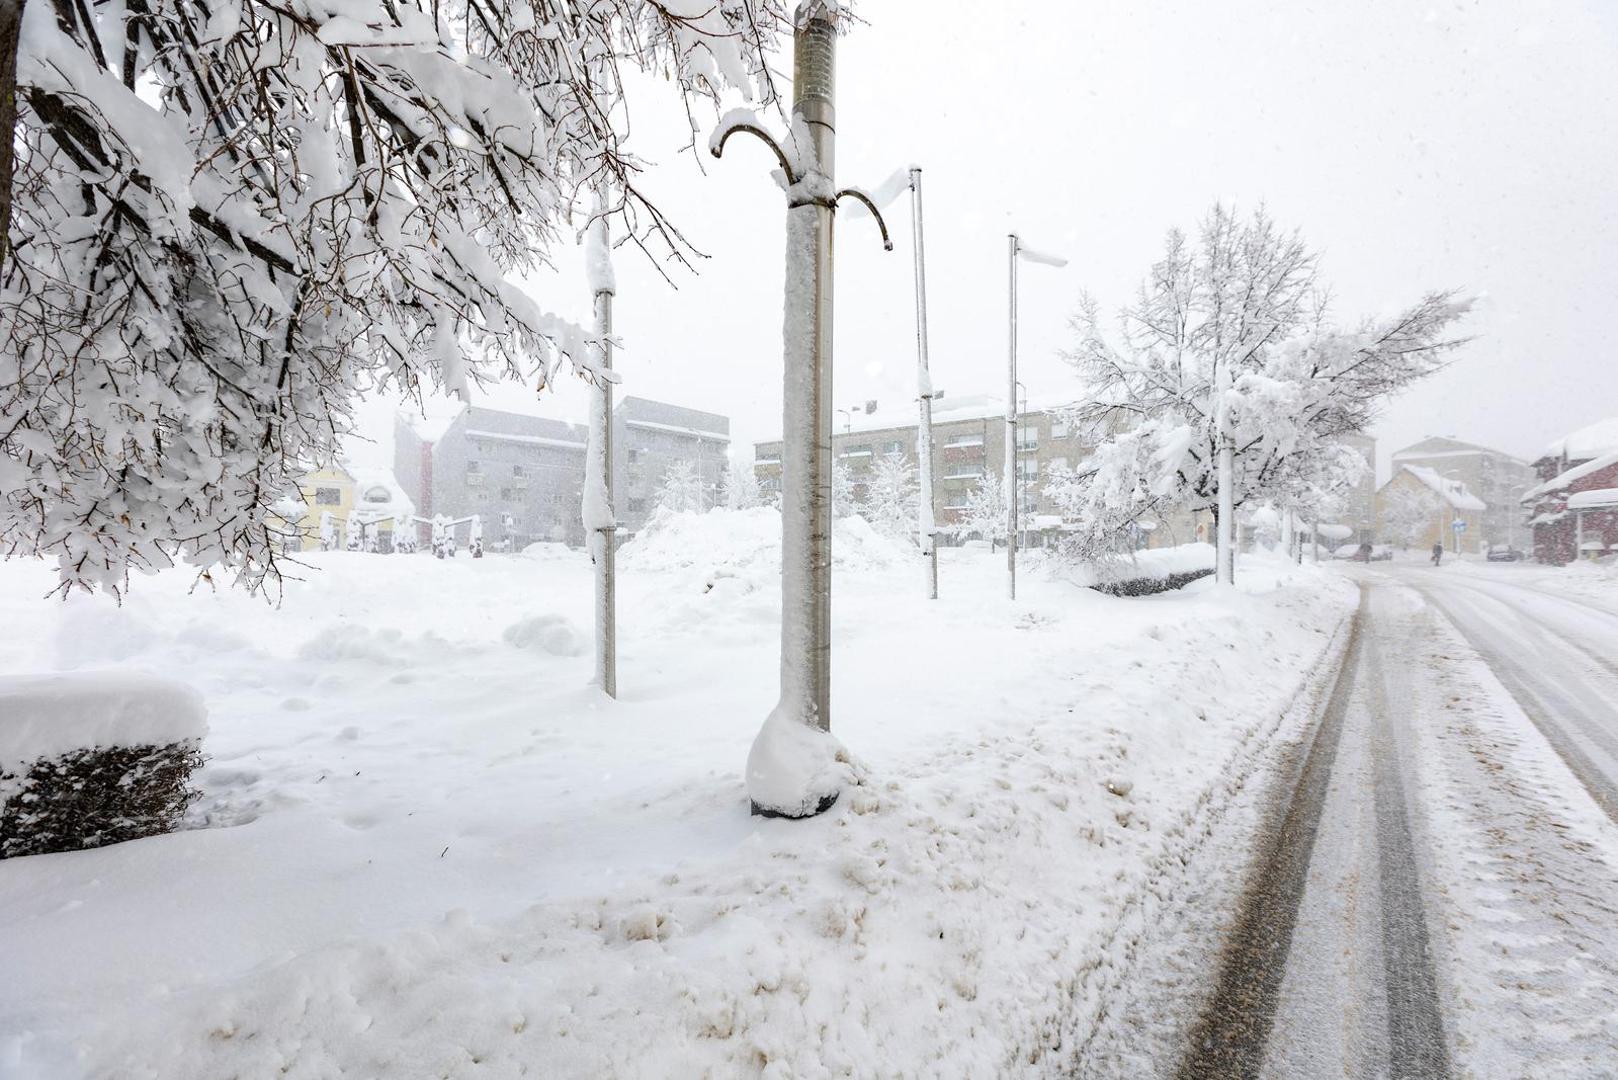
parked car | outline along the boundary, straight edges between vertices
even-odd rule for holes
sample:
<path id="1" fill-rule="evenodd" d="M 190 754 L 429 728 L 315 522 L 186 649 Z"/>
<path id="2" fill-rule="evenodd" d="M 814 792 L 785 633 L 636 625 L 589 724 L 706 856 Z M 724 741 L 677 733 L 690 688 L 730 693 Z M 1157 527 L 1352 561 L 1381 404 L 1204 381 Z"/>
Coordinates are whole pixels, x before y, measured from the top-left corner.
<path id="1" fill-rule="evenodd" d="M 1526 557 L 1524 552 L 1508 545 L 1490 545 L 1486 555 L 1486 560 L 1492 562 L 1510 562 L 1521 561 Z"/>

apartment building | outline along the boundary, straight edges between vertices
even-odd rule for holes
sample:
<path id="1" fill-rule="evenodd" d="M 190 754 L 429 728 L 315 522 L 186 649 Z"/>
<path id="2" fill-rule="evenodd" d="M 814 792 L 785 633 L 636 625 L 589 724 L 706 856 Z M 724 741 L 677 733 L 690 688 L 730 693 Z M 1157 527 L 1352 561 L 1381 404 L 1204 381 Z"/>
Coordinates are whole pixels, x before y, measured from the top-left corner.
<path id="1" fill-rule="evenodd" d="M 491 548 L 516 550 L 537 540 L 581 544 L 584 540 L 581 514 L 587 427 L 551 418 L 466 405 L 446 423 L 428 424 L 403 415 L 395 419 L 395 474 L 423 518 L 441 514 L 456 519 L 478 514 L 483 524 L 485 541 Z M 729 422 L 726 417 L 641 398 L 626 397 L 616 403 L 613 416 L 615 509 L 620 522 L 630 534 L 642 527 L 656 503 L 656 493 L 666 471 L 680 462 L 690 462 L 709 500 L 717 499 L 725 475 Z"/>
<path id="2" fill-rule="evenodd" d="M 987 476 L 999 477 L 1004 467 L 1006 428 L 1004 399 L 988 395 L 935 399 L 933 413 L 934 504 L 935 520 L 942 530 L 961 524 L 968 494 Z M 919 417 L 915 401 L 882 406 L 875 402 L 837 411 L 832 447 L 837 459 L 849 469 L 857 500 L 864 497 L 864 485 L 875 462 L 884 455 L 898 454 L 914 464 L 917 460 Z M 1019 413 L 1017 458 L 1020 480 L 1021 514 L 1031 533 L 1055 532 L 1054 510 L 1042 495 L 1042 481 L 1051 470 L 1077 463 L 1086 452 L 1058 411 L 1060 403 L 1026 407 Z M 779 492 L 782 441 L 777 439 L 756 444 L 754 465 L 762 492 Z"/>
<path id="3" fill-rule="evenodd" d="M 689 463 L 700 488 L 704 507 L 713 507 L 721 501 L 729 468 L 730 422 L 726 416 L 636 397 L 624 397 L 614 408 L 614 501 L 618 520 L 630 534 L 639 530 L 656 506 L 658 491 L 669 469 Z"/>

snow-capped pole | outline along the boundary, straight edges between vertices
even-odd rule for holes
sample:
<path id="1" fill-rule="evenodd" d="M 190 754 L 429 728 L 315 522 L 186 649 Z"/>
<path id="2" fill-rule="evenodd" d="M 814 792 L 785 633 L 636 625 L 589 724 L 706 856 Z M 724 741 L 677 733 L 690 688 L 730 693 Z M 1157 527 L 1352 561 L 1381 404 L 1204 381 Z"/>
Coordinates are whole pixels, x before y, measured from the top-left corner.
<path id="1" fill-rule="evenodd" d="M 793 101 L 789 137 L 778 140 L 755 114 L 742 109 L 728 112 L 710 137 L 710 151 L 719 158 L 732 134 L 747 133 L 765 143 L 775 155 L 788 203 L 784 332 L 784 409 L 782 471 L 782 596 L 781 697 L 753 743 L 747 765 L 747 785 L 754 815 L 808 818 L 829 808 L 852 775 L 846 753 L 830 732 L 830 634 L 831 614 L 833 233 L 835 211 L 841 199 L 853 199 L 875 217 L 886 251 L 893 248 L 880 208 L 868 193 L 855 188 L 837 189 L 834 180 L 835 104 L 835 53 L 840 11 L 834 0 L 804 0 L 795 15 Z"/>
<path id="2" fill-rule="evenodd" d="M 616 661 L 616 548 L 618 524 L 613 499 L 612 381 L 609 377 L 612 370 L 612 307 L 617 285 L 611 258 L 611 241 L 603 196 L 598 191 L 586 237 L 586 257 L 594 323 L 600 344 L 595 346 L 597 367 L 604 376 L 593 381 L 591 396 L 584 491 L 581 505 L 583 526 L 593 569 L 595 620 L 595 683 L 608 697 L 617 698 Z"/>
<path id="3" fill-rule="evenodd" d="M 1006 404 L 1006 441 L 1004 457 L 1004 484 L 1006 495 L 1007 586 L 1009 599 L 1016 600 L 1016 560 L 1019 507 L 1020 503 L 1018 461 L 1019 446 L 1018 431 L 1020 419 L 1017 404 L 1018 381 L 1017 375 L 1018 325 L 1018 260 L 1059 268 L 1067 266 L 1067 259 L 1028 248 L 1017 233 L 1010 233 L 1008 238 L 1009 290 L 1008 385 Z"/>

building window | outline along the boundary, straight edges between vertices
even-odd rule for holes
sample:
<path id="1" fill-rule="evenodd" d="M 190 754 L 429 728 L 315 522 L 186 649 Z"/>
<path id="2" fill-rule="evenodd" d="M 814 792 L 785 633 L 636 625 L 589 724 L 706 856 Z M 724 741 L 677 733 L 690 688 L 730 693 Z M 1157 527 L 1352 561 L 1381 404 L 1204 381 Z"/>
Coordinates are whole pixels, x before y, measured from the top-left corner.
<path id="1" fill-rule="evenodd" d="M 1051 426 L 1051 437 L 1053 440 L 1060 439 L 1067 439 L 1070 435 L 1070 430 L 1069 426 L 1065 421 L 1057 420 L 1053 420 Z"/>
<path id="2" fill-rule="evenodd" d="M 1051 470 L 1064 470 L 1068 468 L 1068 459 L 1065 457 L 1054 457 L 1049 461 L 1048 466 Z"/>
<path id="3" fill-rule="evenodd" d="M 980 447 L 984 445 L 984 440 L 982 434 L 959 434 L 950 436 L 946 440 L 945 446 L 950 448 L 973 447 Z"/>
<path id="4" fill-rule="evenodd" d="M 646 499 L 639 497 L 631 497 L 628 501 L 628 511 L 633 514 L 639 514 L 645 512 Z"/>
<path id="5" fill-rule="evenodd" d="M 499 489 L 499 498 L 503 501 L 510 500 L 513 496 L 513 492 L 511 488 L 508 487 Z"/>
<path id="6" fill-rule="evenodd" d="M 902 440 L 894 440 L 884 444 L 883 449 L 884 454 L 902 454 L 904 451 Z"/>
<path id="7" fill-rule="evenodd" d="M 329 487 L 317 487 L 315 493 L 315 501 L 317 505 L 335 506 L 341 504 L 341 489 Z"/>
<path id="8" fill-rule="evenodd" d="M 843 457 L 857 457 L 870 458 L 872 455 L 872 449 L 869 444 L 850 447 L 844 449 L 841 455 Z"/>
<path id="9" fill-rule="evenodd" d="M 945 479 L 953 480 L 960 479 L 972 479 L 981 478 L 983 474 L 982 466 L 958 465 L 951 467 L 945 474 Z"/>
<path id="10" fill-rule="evenodd" d="M 641 448 L 635 447 L 630 447 L 627 452 L 627 461 L 632 464 L 640 461 L 642 452 Z"/>
<path id="11" fill-rule="evenodd" d="M 1038 444 L 1038 427 L 1031 423 L 1019 424 L 1017 431 L 1017 445 L 1020 450 L 1029 450 L 1036 449 Z"/>
<path id="12" fill-rule="evenodd" d="M 781 456 L 779 450 L 760 450 L 756 452 L 755 465 L 775 465 L 781 463 Z"/>
<path id="13" fill-rule="evenodd" d="M 475 460 L 469 460 L 466 464 L 466 473 L 471 474 L 481 472 L 481 466 L 479 461 Z"/>
<path id="14" fill-rule="evenodd" d="M 1031 458 L 1026 458 L 1018 460 L 1018 472 L 1020 477 L 1025 480 L 1031 480 L 1037 478 L 1038 474 L 1038 463 L 1037 459 Z"/>
<path id="15" fill-rule="evenodd" d="M 519 464 L 512 464 L 512 476 L 515 478 L 523 478 L 527 476 L 524 465 Z"/>

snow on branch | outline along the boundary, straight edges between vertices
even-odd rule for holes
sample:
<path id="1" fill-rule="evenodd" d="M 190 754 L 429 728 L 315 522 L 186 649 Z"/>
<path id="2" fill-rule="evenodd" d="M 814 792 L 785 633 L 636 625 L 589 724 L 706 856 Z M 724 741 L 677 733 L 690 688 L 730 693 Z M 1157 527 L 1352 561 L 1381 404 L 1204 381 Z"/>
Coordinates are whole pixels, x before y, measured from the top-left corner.
<path id="1" fill-rule="evenodd" d="M 625 147 L 624 68 L 667 73 L 687 104 L 729 90 L 767 104 L 776 98 L 767 60 L 791 15 L 781 0 L 600 0 L 588 5 L 537 5 L 527 0 L 147 0 L 87 6 L 74 0 L 34 0 L 23 8 L 17 59 L 17 152 L 0 184 L 11 205 L 0 225 L 0 384 L 7 397 L 0 428 L 0 550 L 55 557 L 63 589 L 125 589 L 129 570 L 155 570 L 176 561 L 233 567 L 253 587 L 275 582 L 285 537 L 272 510 L 308 468 L 331 459 L 350 424 L 350 401 L 359 389 L 385 382 L 415 393 L 424 383 L 461 390 L 477 380 L 508 377 L 548 384 L 562 362 L 597 380 L 591 332 L 556 318 L 512 281 L 542 264 L 582 189 L 612 190 L 615 232 L 662 262 L 691 254 L 681 233 L 636 186 L 641 166 Z"/>

